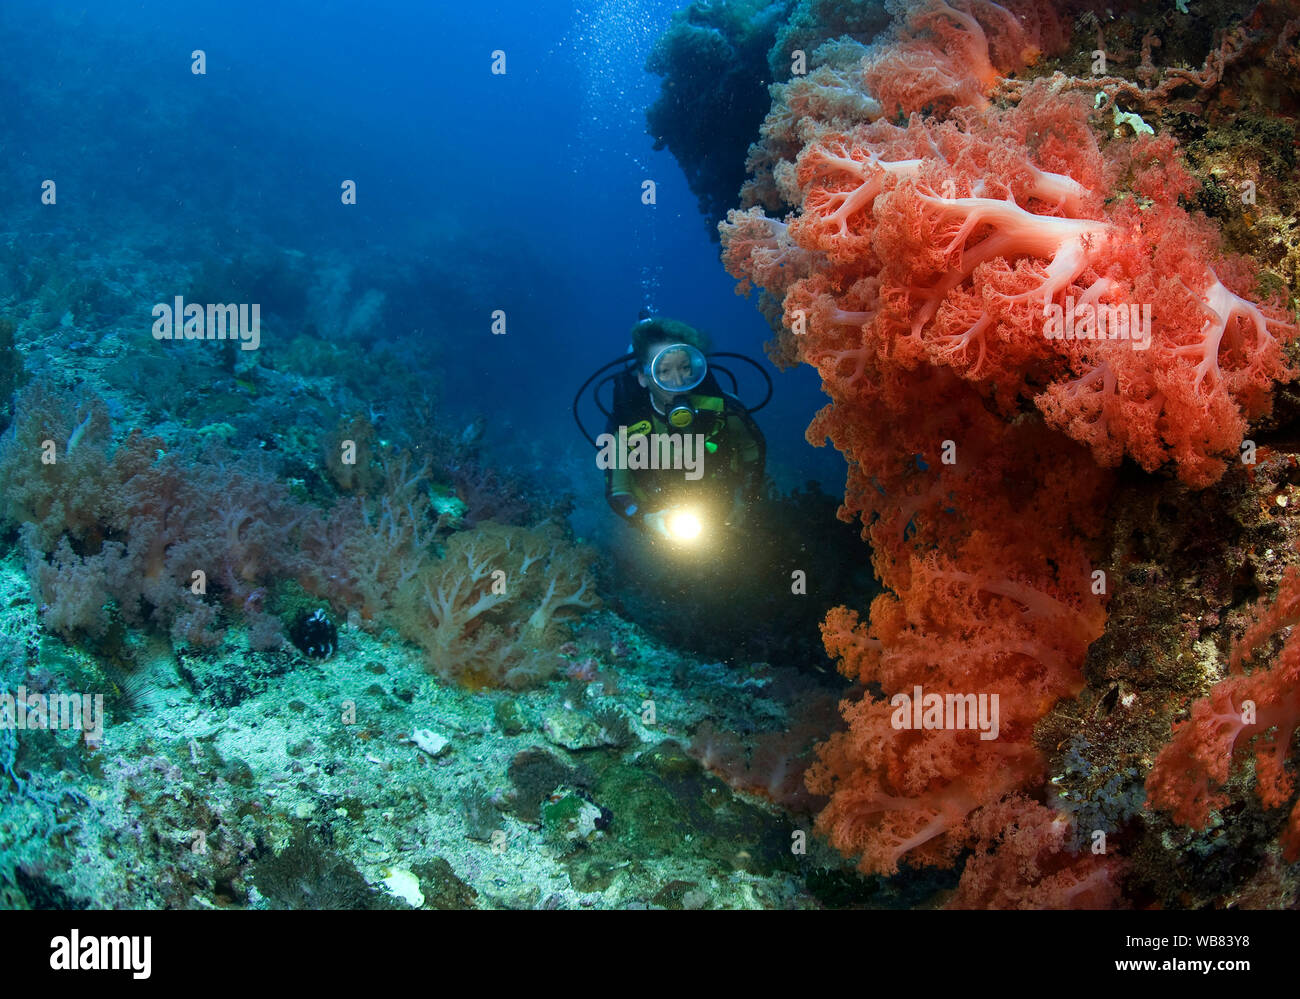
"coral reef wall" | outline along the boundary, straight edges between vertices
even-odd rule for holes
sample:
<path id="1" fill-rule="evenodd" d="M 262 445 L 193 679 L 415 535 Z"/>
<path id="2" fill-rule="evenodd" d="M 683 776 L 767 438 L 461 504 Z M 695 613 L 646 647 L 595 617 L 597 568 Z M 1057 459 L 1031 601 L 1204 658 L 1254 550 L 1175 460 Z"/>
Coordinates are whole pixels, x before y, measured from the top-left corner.
<path id="1" fill-rule="evenodd" d="M 822 625 L 827 647 L 861 692 L 842 706 L 849 729 L 825 742 L 808 786 L 830 798 L 817 827 L 871 874 L 967 860 L 953 906 L 1108 906 L 1127 901 L 1205 905 L 1215 889 L 1177 886 L 1167 820 L 1204 829 L 1211 807 L 1255 808 L 1223 788 L 1233 759 L 1253 739 L 1264 809 L 1291 808 L 1293 711 L 1286 652 L 1274 672 L 1224 680 L 1170 741 L 1170 721 L 1224 672 L 1233 630 L 1218 625 L 1245 604 L 1242 585 L 1208 592 L 1154 521 L 1159 505 L 1187 512 L 1204 495 L 1218 512 L 1204 545 L 1230 577 L 1250 568 L 1241 548 L 1270 535 L 1286 542 L 1278 561 L 1297 559 L 1286 529 L 1242 522 L 1240 496 L 1257 486 L 1259 434 L 1291 418 L 1290 404 L 1270 423 L 1277 391 L 1295 376 L 1295 223 L 1294 121 L 1300 77 L 1285 53 L 1299 13 L 1291 3 L 1224 9 L 1192 31 L 1177 14 L 1150 12 L 1120 25 L 1100 11 L 1026 2 L 923 0 L 890 5 L 892 26 L 869 48 L 850 38 L 819 48 L 807 73 L 773 89 L 774 104 L 749 155 L 750 179 L 721 230 L 724 262 L 775 328 L 774 360 L 815 366 L 832 401 L 809 426 L 809 442 L 835 444 L 849 464 L 842 518 L 861 520 L 883 588 L 866 618 L 840 607 Z M 1283 144 L 1289 175 L 1266 172 L 1272 153 L 1256 140 L 1232 160 L 1223 151 L 1249 100 Z M 952 707 L 987 697 L 1001 705 L 996 738 L 952 719 Z M 1200 629 L 1155 626 L 1191 593 L 1213 608 Z M 1285 811 L 1234 840 L 1234 849 L 1272 855 Z M 1166 565 L 1165 577 L 1133 574 L 1134 547 Z M 1196 51 L 1202 69 L 1157 68 L 1154 58 Z M 1119 684 L 1113 664 L 1126 648 L 1144 657 Z M 1248 724 L 1228 724 L 1244 697 L 1260 714 Z M 1273 898 L 1294 893 L 1294 873 L 1276 873 Z M 1250 581 L 1266 595 L 1276 568 Z M 1150 770 L 1151 807 L 1142 808 L 1141 783 Z"/>

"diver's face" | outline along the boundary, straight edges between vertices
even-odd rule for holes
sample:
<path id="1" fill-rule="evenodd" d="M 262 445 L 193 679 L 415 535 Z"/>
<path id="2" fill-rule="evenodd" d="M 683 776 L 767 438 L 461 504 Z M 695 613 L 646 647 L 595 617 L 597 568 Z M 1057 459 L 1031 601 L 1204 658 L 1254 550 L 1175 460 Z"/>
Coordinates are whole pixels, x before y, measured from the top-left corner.
<path id="1" fill-rule="evenodd" d="M 656 381 L 648 380 L 644 372 L 638 373 L 638 382 L 643 386 L 648 386 L 653 397 L 662 406 L 671 401 L 677 393 L 671 389 L 689 383 L 693 373 L 690 355 L 684 349 L 667 352 L 658 357 L 655 372 Z M 668 343 L 655 344 L 648 353 L 654 358 Z"/>

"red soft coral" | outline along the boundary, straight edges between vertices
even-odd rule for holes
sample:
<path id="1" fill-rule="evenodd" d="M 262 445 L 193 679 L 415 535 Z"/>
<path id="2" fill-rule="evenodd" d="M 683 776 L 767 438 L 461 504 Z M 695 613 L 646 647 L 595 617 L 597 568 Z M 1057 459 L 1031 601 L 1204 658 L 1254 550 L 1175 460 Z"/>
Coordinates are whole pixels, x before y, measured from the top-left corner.
<path id="1" fill-rule="evenodd" d="M 1208 825 L 1211 810 L 1223 808 L 1231 801 L 1227 789 L 1232 761 L 1253 754 L 1256 789 L 1263 807 L 1272 809 L 1287 805 L 1295 791 L 1295 780 L 1287 765 L 1296 730 L 1300 727 L 1300 638 L 1291 632 L 1272 667 L 1249 674 L 1234 675 L 1217 683 L 1206 697 L 1194 702 L 1189 719 L 1175 725 L 1173 739 L 1160 753 L 1147 779 L 1148 803 L 1153 808 L 1169 811 L 1174 821 L 1197 829 Z M 1232 664 L 1237 670 L 1275 631 L 1297 623 L 1300 600 L 1300 568 L 1291 566 L 1282 580 L 1277 598 L 1257 611 L 1257 621 L 1232 651 Z M 1287 860 L 1300 859 L 1300 801 L 1295 802 L 1282 835 Z"/>
<path id="2" fill-rule="evenodd" d="M 1034 58 L 1037 45 L 1059 41 L 1058 25 L 982 1 L 926 0 L 900 12 L 896 33 L 863 60 L 863 80 L 887 119 L 853 121 L 840 116 L 770 130 L 768 151 L 753 157 L 794 212 L 779 223 L 752 209 L 719 226 L 732 274 L 782 303 L 781 358 L 799 357 L 817 367 L 832 403 L 814 419 L 807 436 L 814 445 L 829 439 L 849 460 L 842 518 L 861 517 L 884 593 L 865 624 L 843 609 L 826 619 L 827 646 L 849 676 L 884 694 L 844 703 L 849 729 L 825 743 L 809 786 L 831 797 L 818 827 L 871 871 L 893 871 L 901 861 L 948 863 L 1008 793 L 1032 789 L 1043 776 L 1031 729 L 1056 700 L 1078 691 L 1087 646 L 1104 630 L 1104 586 L 1092 568 L 1110 484 L 1103 470 L 1129 455 L 1148 470 L 1171 463 L 1187 483 L 1202 487 L 1221 475 L 1249 421 L 1267 411 L 1274 383 L 1292 376 L 1281 350 L 1297 333 L 1277 309 L 1252 303 L 1241 266 L 1218 255 L 1213 228 L 1177 202 L 1193 185 L 1170 139 L 1113 139 L 1101 149 L 1086 95 L 1055 92 L 1047 81 L 1015 87 L 1016 105 L 994 110 L 987 100 L 1002 74 Z M 917 687 L 940 695 L 999 694 L 1004 721 L 996 741 L 969 731 L 899 730 L 892 725 L 889 698 Z M 1084 893 L 1106 887 L 1086 876 Z"/>
<path id="3" fill-rule="evenodd" d="M 1019 410 L 1031 398 L 1050 423 L 1089 446 L 1098 461 L 1111 466 L 1127 453 L 1149 470 L 1172 461 L 1189 484 L 1203 487 L 1218 478 L 1250 421 L 1268 412 L 1273 384 L 1293 376 L 1282 349 L 1298 333 L 1278 309 L 1245 298 L 1242 267 L 1216 255 L 1209 224 L 1187 214 L 1168 194 L 1191 183 L 1166 140 L 1134 139 L 1109 172 L 1087 124 L 1088 104 L 1080 95 L 1054 96 L 1035 83 L 1015 108 L 974 117 L 963 111 L 942 122 L 914 117 L 905 128 L 881 121 L 854 129 L 814 129 L 796 164 L 801 212 L 787 224 L 769 222 L 766 239 L 756 209 L 722 226 L 727 261 L 737 275 L 784 297 L 786 325 L 807 332 L 800 346 L 827 379 L 853 388 L 879 361 L 943 366 L 971 383 L 1004 412 Z M 1153 158 L 1164 157 L 1162 198 L 1145 211 L 1116 184 L 1146 188 Z M 798 265 L 775 272 L 766 262 L 779 242 L 781 257 Z"/>
<path id="4" fill-rule="evenodd" d="M 986 96 L 1004 73 L 1015 71 L 1035 61 L 1040 53 L 1038 23 L 1022 19 L 991 0 L 924 0 L 908 7 L 892 39 L 871 53 L 863 69 L 866 85 L 890 117 L 923 111 L 940 112 L 963 106 L 985 109 L 989 104 Z"/>
<path id="5" fill-rule="evenodd" d="M 1119 906 L 1122 866 L 1116 858 L 1104 854 L 1076 853 L 1069 849 L 1070 821 L 1051 809 L 1016 794 L 983 811 L 973 830 L 977 850 L 965 867 L 958 888 L 945 907 L 955 909 L 1107 909 Z"/>
<path id="6" fill-rule="evenodd" d="M 1076 693 L 1082 682 L 1077 668 L 1089 644 L 1101 634 L 1104 617 L 1095 599 L 1068 586 L 1077 577 L 1067 571 L 1033 581 L 964 572 L 940 557 L 912 555 L 904 573 L 891 572 L 897 591 L 879 596 L 872 607 L 870 637 L 852 614 L 839 610 L 825 626 L 828 650 L 842 655 L 841 668 L 854 679 L 883 688 L 887 697 L 845 705 L 849 731 L 832 737 L 810 774 L 810 787 L 832 798 L 818 825 L 844 851 L 862 854 L 863 870 L 891 873 L 906 854 L 911 862 L 949 862 L 969 834 L 968 822 L 977 809 L 1041 778 L 1041 760 L 1032 743 L 1032 726 L 1059 698 Z M 997 697 L 998 729 L 990 741 L 974 730 L 900 730 L 891 694 L 911 694 L 915 687 L 946 697 Z M 963 546 L 962 563 L 988 565 L 990 539 L 976 534 Z"/>

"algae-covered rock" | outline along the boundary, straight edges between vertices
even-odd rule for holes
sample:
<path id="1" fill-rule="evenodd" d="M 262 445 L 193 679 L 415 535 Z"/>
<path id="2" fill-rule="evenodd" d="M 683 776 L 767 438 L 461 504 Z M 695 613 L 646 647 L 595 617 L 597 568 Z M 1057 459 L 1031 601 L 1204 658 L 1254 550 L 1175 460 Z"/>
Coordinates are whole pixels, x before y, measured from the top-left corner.
<path id="1" fill-rule="evenodd" d="M 644 857 L 661 856 L 680 849 L 689 831 L 684 812 L 662 781 L 653 774 L 633 766 L 615 764 L 606 769 L 594 786 L 594 797 L 612 811 L 611 831 L 624 851 Z"/>
<path id="2" fill-rule="evenodd" d="M 569 791 L 543 804 L 541 810 L 543 833 L 552 843 L 566 847 L 591 840 L 608 823 L 608 819 L 600 807 L 574 792 Z"/>
<path id="3" fill-rule="evenodd" d="M 593 717 L 567 708 L 560 708 L 544 716 L 542 729 L 547 739 L 554 744 L 573 751 L 596 749 L 613 745 L 614 741 L 603 725 Z"/>
<path id="4" fill-rule="evenodd" d="M 527 722 L 517 700 L 513 698 L 499 700 L 494 706 L 494 719 L 500 731 L 507 735 L 519 735 L 528 728 Z"/>

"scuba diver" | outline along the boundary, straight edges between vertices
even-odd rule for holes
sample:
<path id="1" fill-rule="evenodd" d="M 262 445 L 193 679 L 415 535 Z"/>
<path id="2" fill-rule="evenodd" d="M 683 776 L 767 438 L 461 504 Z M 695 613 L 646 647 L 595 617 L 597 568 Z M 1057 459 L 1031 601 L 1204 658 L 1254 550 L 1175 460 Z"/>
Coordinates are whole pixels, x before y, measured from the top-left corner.
<path id="1" fill-rule="evenodd" d="M 758 499 L 764 482 L 765 440 L 747 407 L 720 386 L 705 355 L 703 335 L 685 323 L 662 317 L 647 317 L 632 329 L 631 355 L 603 367 L 579 390 L 579 400 L 593 379 L 613 365 L 624 364 L 624 369 L 605 379 L 613 381 L 613 407 L 606 412 L 606 432 L 596 440 L 598 466 L 604 470 L 606 498 L 611 508 L 629 523 L 648 532 L 654 538 L 685 544 L 720 524 L 736 528 L 743 524 L 749 507 Z M 714 354 L 739 358 L 759 367 L 741 354 Z"/>
<path id="2" fill-rule="evenodd" d="M 813 482 L 785 497 L 770 489 L 765 478 L 766 441 L 753 416 L 773 398 L 772 380 L 764 366 L 743 354 L 706 350 L 702 334 L 680 321 L 645 314 L 632 330 L 629 350 L 591 372 L 573 398 L 573 414 L 602 471 L 608 505 L 638 532 L 609 540 L 606 566 L 610 606 L 661 641 L 717 662 L 783 662 L 836 675 L 820 639 L 819 627 L 827 608 L 841 604 L 864 607 L 879 592 L 859 538 L 859 527 L 838 521 L 839 498 L 824 494 Z M 762 399 L 741 394 L 733 362 L 750 365 L 768 385 Z M 583 421 L 592 406 L 602 413 L 604 432 L 597 435 Z M 811 578 L 811 590 L 793 584 Z M 789 599 L 796 592 L 810 599 Z"/>

